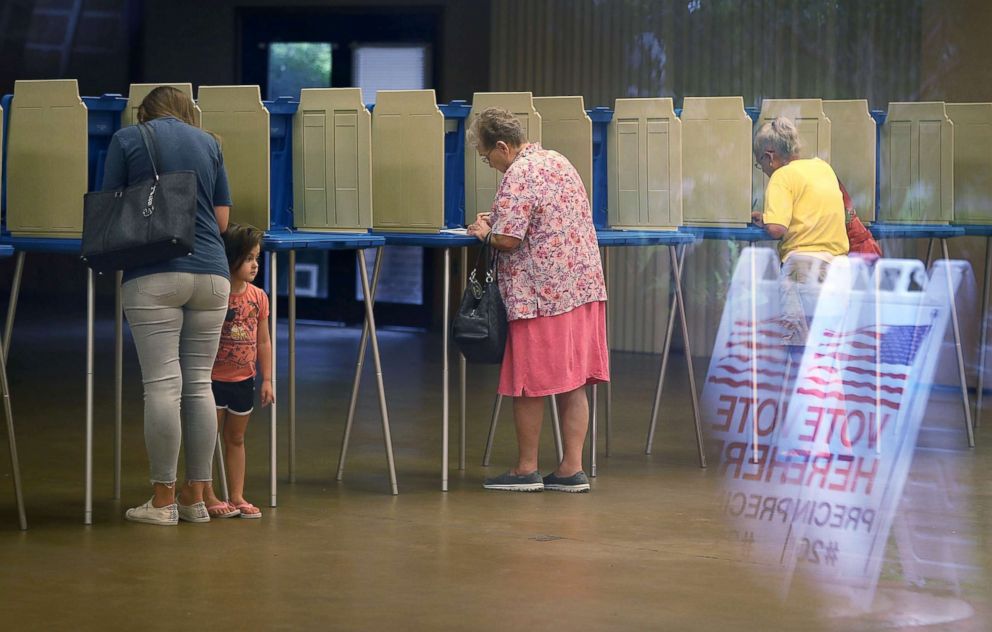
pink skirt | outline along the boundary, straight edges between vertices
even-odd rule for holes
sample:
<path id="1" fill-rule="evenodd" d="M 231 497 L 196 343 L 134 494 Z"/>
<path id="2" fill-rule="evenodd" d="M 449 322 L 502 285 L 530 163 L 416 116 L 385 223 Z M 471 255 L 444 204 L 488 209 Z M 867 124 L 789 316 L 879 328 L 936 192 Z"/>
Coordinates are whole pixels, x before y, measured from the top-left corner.
<path id="1" fill-rule="evenodd" d="M 609 381 L 609 358 L 606 340 L 606 301 L 598 301 L 585 304 L 561 315 L 510 321 L 507 343 L 500 373 L 499 394 L 512 397 L 538 397 L 569 392 L 586 385 Z"/>

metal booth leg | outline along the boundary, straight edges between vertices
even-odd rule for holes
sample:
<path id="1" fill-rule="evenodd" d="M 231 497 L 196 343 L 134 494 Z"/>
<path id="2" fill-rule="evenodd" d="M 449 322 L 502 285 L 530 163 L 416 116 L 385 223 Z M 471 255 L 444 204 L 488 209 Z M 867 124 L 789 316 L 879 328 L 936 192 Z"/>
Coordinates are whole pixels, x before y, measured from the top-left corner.
<path id="1" fill-rule="evenodd" d="M 597 475 L 597 424 L 598 394 L 598 385 L 593 384 L 591 388 L 590 423 L 590 477 L 595 478 Z"/>
<path id="2" fill-rule="evenodd" d="M 548 397 L 551 411 L 552 423 L 552 430 L 557 459 L 556 463 L 559 464 L 563 461 L 563 443 L 560 416 L 556 396 L 552 395 Z"/>
<path id="3" fill-rule="evenodd" d="M 218 472 L 218 477 L 220 484 L 221 498 L 226 501 L 230 501 L 229 489 L 227 479 L 226 465 L 224 459 L 224 454 L 222 433 L 218 431 L 215 450 Z"/>
<path id="4" fill-rule="evenodd" d="M 986 237 L 986 251 L 980 327 L 980 339 L 979 356 L 977 372 L 977 384 L 976 409 L 974 423 L 975 428 L 980 427 L 983 408 L 984 380 L 988 339 L 987 321 L 989 310 L 989 303 L 992 281 L 992 237 Z"/>
<path id="5" fill-rule="evenodd" d="M 645 448 L 645 454 L 650 455 L 652 452 L 664 382 L 667 371 L 673 337 L 677 305 L 677 294 L 673 294 L 672 299 L 669 305 L 669 311 L 665 339 L 663 344 L 662 361 L 656 388 L 647 438 Z M 681 275 L 682 265 L 684 261 L 686 249 L 683 247 L 679 252 L 679 275 Z"/>
<path id="6" fill-rule="evenodd" d="M 451 248 L 443 248 L 443 292 L 442 373 L 442 473 L 441 491 L 448 491 L 449 465 L 448 461 L 449 457 L 449 337 L 450 315 L 450 282 Z"/>
<path id="7" fill-rule="evenodd" d="M 278 298 L 277 285 L 277 252 L 267 252 L 267 261 L 270 278 L 270 315 L 271 319 L 270 328 L 272 364 L 272 383 L 273 395 L 276 396 L 278 355 L 277 350 L 277 302 Z M 274 402 L 270 407 L 270 507 L 277 507 L 277 406 Z"/>
<path id="8" fill-rule="evenodd" d="M 87 268 L 87 283 L 86 328 L 87 335 L 86 350 L 86 381 L 85 385 L 86 395 L 85 431 L 84 502 L 84 524 L 88 525 L 92 524 L 93 490 L 93 457 L 94 387 L 94 331 L 95 309 L 95 275 L 92 269 Z"/>
<path id="9" fill-rule="evenodd" d="M 296 483 L 296 329 L 296 251 L 291 249 L 288 253 L 288 309 L 289 329 L 288 333 L 289 357 L 288 377 L 289 403 L 289 442 L 288 457 L 289 483 Z"/>
<path id="10" fill-rule="evenodd" d="M 6 354 L 5 349 L 8 338 L 4 338 L 0 343 L 0 392 L 3 398 L 3 406 L 7 430 L 13 483 L 18 513 L 19 525 L 21 530 L 27 530 L 26 514 L 23 495 L 19 461 L 17 452 L 11 403 L 6 368 Z"/>
<path id="11" fill-rule="evenodd" d="M 605 457 L 611 456 L 612 448 L 612 380 L 607 382 L 605 386 L 606 394 L 606 398 L 604 415 L 605 427 Z M 607 295 L 608 297 L 609 260 L 610 250 L 606 248 L 601 249 L 603 255 L 602 260 L 605 284 L 607 288 Z M 610 359 L 610 349 L 612 348 L 610 343 L 609 314 L 609 303 L 607 303 L 606 318 L 607 360 L 609 370 L 611 364 Z"/>
<path id="12" fill-rule="evenodd" d="M 460 398 L 460 436 L 459 455 L 459 470 L 465 470 L 466 466 L 466 418 L 467 396 L 466 388 L 467 374 L 467 367 L 466 358 L 459 352 L 459 376 Z M 461 264 L 460 268 L 461 286 L 461 291 L 463 294 L 467 287 L 468 249 L 465 247 L 461 247 Z"/>
<path id="13" fill-rule="evenodd" d="M 972 423 L 970 400 L 968 393 L 964 363 L 958 314 L 954 295 L 950 291 L 952 282 L 949 266 L 945 268 L 948 286 L 953 330 L 963 406 L 969 447 L 975 447 L 974 430 Z M 941 240 L 942 255 L 946 261 L 950 262 L 946 238 Z"/>
<path id="14" fill-rule="evenodd" d="M 681 282 L 682 274 L 682 262 L 684 258 L 684 254 L 687 247 L 683 245 L 678 247 L 678 255 L 675 249 L 669 248 L 673 270 L 673 278 L 675 282 L 675 288 L 684 349 L 686 360 L 687 370 L 699 458 L 700 468 L 706 468 L 706 461 L 697 387 L 695 378 L 693 358 L 688 330 L 687 318 L 685 311 L 685 300 Z"/>
<path id="15" fill-rule="evenodd" d="M 347 418 L 341 448 L 336 476 L 336 480 L 341 481 L 343 477 L 344 468 L 357 406 L 357 401 L 360 389 L 362 374 L 369 338 L 369 323 L 366 317 L 364 324 L 360 342 Z M 375 297 L 381 271 L 382 259 L 382 249 L 378 248 L 376 252 L 372 280 L 369 297 L 374 307 Z"/>
<path id="16" fill-rule="evenodd" d="M 363 250 L 356 250 L 357 263 L 359 268 L 363 291 L 365 309 L 372 349 L 373 360 L 375 369 L 384 443 L 387 460 L 392 495 L 397 495 L 398 491 L 387 406 L 385 396 L 381 361 L 374 318 L 373 301 Z M 377 259 L 381 256 L 381 246 L 377 251 Z"/>
<path id="17" fill-rule="evenodd" d="M 123 338 L 122 271 L 117 271 L 115 281 L 115 414 L 114 437 L 114 468 L 113 499 L 118 501 L 121 497 L 122 463 L 122 453 L 123 381 Z"/>
<path id="18" fill-rule="evenodd" d="M 15 269 L 11 289 L 2 343 L 3 362 L 6 363 L 6 358 L 9 357 L 9 350 L 11 342 L 13 324 L 15 317 L 26 255 L 25 251 L 19 251 L 16 256 Z"/>
<path id="19" fill-rule="evenodd" d="M 482 462 L 482 467 L 489 467 L 494 443 L 495 434 L 503 398 L 501 394 L 497 394 L 493 406 L 490 425 L 486 444 Z"/>

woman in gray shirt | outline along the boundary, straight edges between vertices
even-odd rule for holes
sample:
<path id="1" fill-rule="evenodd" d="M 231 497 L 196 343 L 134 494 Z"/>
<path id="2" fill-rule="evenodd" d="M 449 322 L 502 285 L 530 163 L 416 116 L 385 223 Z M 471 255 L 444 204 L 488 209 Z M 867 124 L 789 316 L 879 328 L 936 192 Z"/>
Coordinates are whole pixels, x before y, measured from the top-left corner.
<path id="1" fill-rule="evenodd" d="M 212 479 L 212 460 L 216 439 L 216 415 L 210 377 L 227 308 L 230 288 L 229 273 L 221 232 L 226 231 L 231 201 L 219 140 L 194 126 L 194 104 L 188 96 L 174 88 L 165 86 L 154 89 L 140 104 L 137 119 L 152 131 L 158 151 L 156 158 L 159 172 L 190 170 L 198 175 L 195 245 L 191 255 L 124 271 L 123 304 L 138 354 L 144 386 L 144 416 L 145 438 L 154 493 L 150 501 L 125 513 L 128 520 L 159 525 L 176 525 L 180 519 L 192 522 L 210 521 L 203 500 L 203 485 Z M 102 189 L 117 190 L 154 176 L 149 153 L 136 126 L 119 129 L 109 146 Z M 177 468 L 181 438 L 185 435 L 186 482 L 176 494 Z"/>

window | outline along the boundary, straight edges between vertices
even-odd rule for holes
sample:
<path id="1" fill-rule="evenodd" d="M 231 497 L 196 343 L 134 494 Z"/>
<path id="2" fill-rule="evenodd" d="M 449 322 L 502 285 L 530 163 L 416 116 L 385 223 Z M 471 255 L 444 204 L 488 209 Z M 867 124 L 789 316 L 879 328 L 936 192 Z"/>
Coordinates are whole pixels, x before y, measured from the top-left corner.
<path id="1" fill-rule="evenodd" d="M 429 45 L 362 45 L 355 47 L 353 57 L 353 75 L 354 85 L 362 89 L 363 103 L 374 103 L 376 92 L 380 90 L 410 90 L 425 89 L 431 86 L 429 71 L 431 63 Z"/>
<path id="2" fill-rule="evenodd" d="M 314 88 L 329 87 L 331 83 L 332 57 L 332 48 L 330 43 L 312 42 L 271 42 L 269 46 L 268 75 L 268 99 L 272 100 L 280 96 L 289 96 L 298 99 L 302 88 Z"/>

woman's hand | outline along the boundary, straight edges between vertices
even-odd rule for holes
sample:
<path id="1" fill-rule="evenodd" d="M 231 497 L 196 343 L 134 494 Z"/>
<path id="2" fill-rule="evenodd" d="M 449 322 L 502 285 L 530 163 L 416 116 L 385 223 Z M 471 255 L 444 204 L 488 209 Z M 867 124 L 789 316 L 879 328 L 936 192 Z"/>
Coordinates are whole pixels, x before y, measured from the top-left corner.
<path id="1" fill-rule="evenodd" d="M 480 240 L 484 240 L 491 230 L 490 217 L 490 213 L 481 213 L 477 215 L 477 221 L 467 227 L 467 234 L 476 237 Z"/>
<path id="2" fill-rule="evenodd" d="M 751 219 L 755 226 L 760 227 L 764 227 L 763 216 L 763 211 L 754 210 L 751 214 Z"/>

